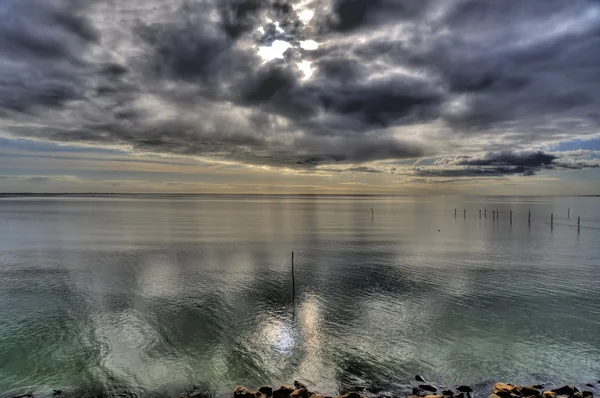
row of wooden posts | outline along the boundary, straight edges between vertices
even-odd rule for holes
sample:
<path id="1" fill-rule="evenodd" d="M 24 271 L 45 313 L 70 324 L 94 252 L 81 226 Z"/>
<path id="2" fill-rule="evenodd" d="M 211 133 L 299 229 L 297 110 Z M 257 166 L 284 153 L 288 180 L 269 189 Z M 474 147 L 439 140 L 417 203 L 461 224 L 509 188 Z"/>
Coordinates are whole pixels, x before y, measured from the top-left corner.
<path id="1" fill-rule="evenodd" d="M 500 212 L 497 208 L 496 210 L 492 210 L 493 219 L 499 219 Z M 553 228 L 554 220 L 554 213 L 551 213 L 550 222 L 551 228 Z M 484 207 L 483 212 L 483 217 L 487 219 L 487 207 Z M 531 225 L 531 212 L 529 209 L 528 216 L 528 224 Z M 580 229 L 580 218 L 578 215 L 577 220 L 577 224 L 578 232 Z M 512 225 L 512 209 L 509 212 L 509 220 Z M 464 209 L 464 218 L 467 219 L 467 211 L 468 210 Z M 483 210 L 479 209 L 479 218 L 482 219 L 482 211 Z M 570 219 L 570 208 L 568 208 L 568 219 Z M 457 209 L 455 209 L 454 213 L 455 219 L 457 216 Z"/>

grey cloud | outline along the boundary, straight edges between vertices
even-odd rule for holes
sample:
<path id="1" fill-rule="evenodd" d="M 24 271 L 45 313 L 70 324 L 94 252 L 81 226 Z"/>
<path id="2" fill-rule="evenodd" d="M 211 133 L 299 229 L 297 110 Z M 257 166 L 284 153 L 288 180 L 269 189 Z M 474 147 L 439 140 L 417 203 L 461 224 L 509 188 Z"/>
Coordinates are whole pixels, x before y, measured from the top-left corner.
<path id="1" fill-rule="evenodd" d="M 218 157 L 245 163 L 313 169 L 317 165 L 343 163 L 361 171 L 359 163 L 462 153 L 467 155 L 418 173 L 478 175 L 533 174 L 540 170 L 590 167 L 591 161 L 580 159 L 563 162 L 558 154 L 516 151 L 571 137 L 597 137 L 600 96 L 599 49 L 600 4 L 591 0 L 504 2 L 489 0 L 451 0 L 443 2 L 424 0 L 338 0 L 307 2 L 317 14 L 309 24 L 298 21 L 298 1 L 264 0 L 179 0 L 153 11 L 154 2 L 130 0 L 133 17 L 124 20 L 116 9 L 102 10 L 101 3 L 60 0 L 9 0 L 0 5 L 0 116 L 3 130 L 13 135 L 57 141 L 130 146 L 139 151 Z M 254 46 L 271 45 L 276 40 L 288 41 L 292 47 L 281 59 L 263 63 Z M 307 81 L 295 62 L 309 60 L 316 71 Z M 301 40 L 316 40 L 322 46 L 313 52 L 300 49 Z M 492 151 L 481 156 L 472 153 Z"/>
<path id="2" fill-rule="evenodd" d="M 507 150 L 499 152 L 490 152 L 478 155 L 470 156 L 460 156 L 453 159 L 442 159 L 435 162 L 438 164 L 465 166 L 512 166 L 535 167 L 540 167 L 547 166 L 557 159 L 557 155 L 547 154 L 540 151 L 526 152 L 516 152 Z"/>
<path id="3" fill-rule="evenodd" d="M 432 167 L 420 167 L 414 168 L 416 175 L 424 177 L 461 177 L 517 175 L 532 176 L 543 170 L 578 170 L 586 168 L 600 168 L 600 160 L 590 158 L 591 153 L 587 151 L 576 151 L 563 154 L 559 153 L 553 154 L 536 151 L 531 152 L 517 151 L 502 151 L 500 152 L 491 152 L 468 156 L 459 156 L 452 158 L 445 158 L 437 159 Z"/>
<path id="4" fill-rule="evenodd" d="M 333 0 L 333 13 L 328 22 L 331 28 L 343 32 L 351 31 L 357 29 L 376 23 L 381 23 L 388 19 L 401 20 L 421 17 L 431 4 L 430 0 L 407 0 L 403 1 L 385 0 Z"/>
<path id="5" fill-rule="evenodd" d="M 414 174 L 420 177 L 448 177 L 452 178 L 461 177 L 501 177 L 507 175 L 522 175 L 527 176 L 536 174 L 533 170 L 522 166 L 518 166 L 514 167 L 478 167 L 456 168 L 414 168 Z"/>

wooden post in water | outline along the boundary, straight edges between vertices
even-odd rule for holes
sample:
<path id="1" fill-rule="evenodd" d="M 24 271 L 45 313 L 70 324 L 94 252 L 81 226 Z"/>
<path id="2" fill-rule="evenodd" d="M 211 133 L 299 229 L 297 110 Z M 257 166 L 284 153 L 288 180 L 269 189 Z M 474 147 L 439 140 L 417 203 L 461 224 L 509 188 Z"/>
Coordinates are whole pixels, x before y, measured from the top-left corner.
<path id="1" fill-rule="evenodd" d="M 295 302 L 295 281 L 294 264 L 294 253 L 292 250 L 292 275 L 293 293 L 293 302 Z"/>
<path id="2" fill-rule="evenodd" d="M 578 215 L 578 223 L 577 221 L 578 233 L 580 230 L 580 218 Z"/>
<path id="3" fill-rule="evenodd" d="M 466 209 L 464 209 L 464 217 L 466 220 Z"/>
<path id="4" fill-rule="evenodd" d="M 510 210 L 510 222 L 512 225 L 512 210 Z"/>
<path id="5" fill-rule="evenodd" d="M 531 211 L 529 210 L 528 221 L 529 226 L 531 222 Z"/>
<path id="6" fill-rule="evenodd" d="M 551 213 L 551 228 L 553 228 L 553 213 Z"/>
<path id="7" fill-rule="evenodd" d="M 493 209 L 493 220 L 495 220 L 495 212 Z"/>
<path id="8" fill-rule="evenodd" d="M 456 219 L 457 216 L 457 210 L 455 207 L 455 210 L 454 215 Z"/>
<path id="9" fill-rule="evenodd" d="M 481 220 L 481 209 L 479 209 L 479 217 Z"/>
<path id="10" fill-rule="evenodd" d="M 570 208 L 568 208 L 568 219 L 570 219 Z"/>

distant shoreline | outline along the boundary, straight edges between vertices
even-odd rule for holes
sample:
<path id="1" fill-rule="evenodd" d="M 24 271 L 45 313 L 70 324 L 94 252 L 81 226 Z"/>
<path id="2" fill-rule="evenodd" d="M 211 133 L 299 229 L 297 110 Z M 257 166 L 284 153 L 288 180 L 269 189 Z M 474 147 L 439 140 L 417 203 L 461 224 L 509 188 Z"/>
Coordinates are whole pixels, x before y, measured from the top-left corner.
<path id="1" fill-rule="evenodd" d="M 10 192 L 6 193 L 0 193 L 0 198 L 5 197 L 63 197 L 67 196 L 71 197 L 84 196 L 257 196 L 261 197 L 266 196 L 272 196 L 283 197 L 290 196 L 313 197 L 418 197 L 424 195 L 416 194 L 349 194 L 341 193 L 171 193 L 167 192 L 163 193 L 153 192 L 120 193 L 114 192 L 103 193 L 101 192 L 61 193 L 31 192 Z M 600 194 L 580 195 L 459 195 L 440 194 L 436 195 L 426 195 L 429 196 L 446 196 L 469 197 L 495 198 L 514 197 L 524 197 L 529 198 L 540 197 L 549 198 L 588 197 L 600 197 Z"/>

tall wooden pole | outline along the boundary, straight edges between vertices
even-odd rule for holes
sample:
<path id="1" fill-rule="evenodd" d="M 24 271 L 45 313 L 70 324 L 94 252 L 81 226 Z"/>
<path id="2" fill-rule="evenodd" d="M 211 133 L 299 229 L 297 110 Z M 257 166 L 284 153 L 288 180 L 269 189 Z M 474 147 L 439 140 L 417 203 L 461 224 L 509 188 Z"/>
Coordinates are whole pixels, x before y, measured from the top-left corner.
<path id="1" fill-rule="evenodd" d="M 293 302 L 295 302 L 295 281 L 294 264 L 294 253 L 292 250 L 292 275 L 293 293 Z"/>
<path id="2" fill-rule="evenodd" d="M 570 220 L 570 208 L 568 208 L 568 217 Z"/>

